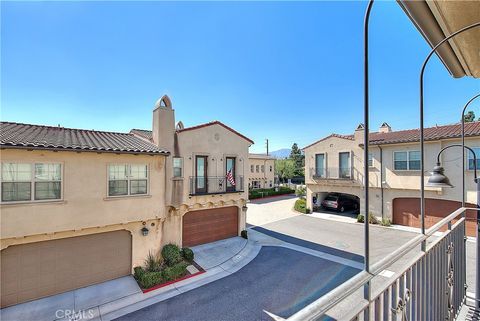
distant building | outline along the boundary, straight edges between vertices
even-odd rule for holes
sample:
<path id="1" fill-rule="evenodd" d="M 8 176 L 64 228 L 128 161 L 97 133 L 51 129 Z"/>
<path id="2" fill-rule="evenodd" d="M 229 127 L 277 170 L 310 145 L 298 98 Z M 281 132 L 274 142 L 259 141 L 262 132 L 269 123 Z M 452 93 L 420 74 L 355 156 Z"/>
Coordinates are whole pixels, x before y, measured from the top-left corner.
<path id="1" fill-rule="evenodd" d="M 248 174 L 248 185 L 249 189 L 267 188 L 271 188 L 275 186 L 275 158 L 266 154 L 256 154 L 250 153 L 249 156 L 248 168 L 246 171 Z"/>

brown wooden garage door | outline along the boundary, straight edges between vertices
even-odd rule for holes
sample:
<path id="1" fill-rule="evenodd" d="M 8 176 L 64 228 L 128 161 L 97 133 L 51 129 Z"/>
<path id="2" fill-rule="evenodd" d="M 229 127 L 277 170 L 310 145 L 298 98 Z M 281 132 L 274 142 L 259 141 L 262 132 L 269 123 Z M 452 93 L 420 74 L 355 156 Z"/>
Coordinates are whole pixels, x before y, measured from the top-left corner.
<path id="1" fill-rule="evenodd" d="M 393 223 L 406 226 L 421 227 L 420 210 L 420 198 L 397 198 L 393 200 Z M 461 206 L 461 202 L 447 200 L 433 199 L 425 199 L 425 220 L 426 228 L 430 227 L 456 210 Z M 476 232 L 476 215 L 475 211 L 467 211 L 467 220 L 466 225 L 467 235 L 471 236 L 475 236 Z M 467 203 L 466 207 L 476 207 L 476 205 Z M 442 229 L 445 230 L 446 226 Z"/>
<path id="2" fill-rule="evenodd" d="M 125 230 L 84 236 L 76 237 L 11 246 L 1 251 L 1 306 L 3 307 L 63 292 L 101 282 L 131 274 L 131 234 Z"/>
<path id="3" fill-rule="evenodd" d="M 192 246 L 215 241 L 239 235 L 238 234 L 238 207 L 225 207 L 223 208 L 219 208 L 187 212 L 183 217 L 183 226 L 182 230 L 183 234 L 183 246 Z"/>

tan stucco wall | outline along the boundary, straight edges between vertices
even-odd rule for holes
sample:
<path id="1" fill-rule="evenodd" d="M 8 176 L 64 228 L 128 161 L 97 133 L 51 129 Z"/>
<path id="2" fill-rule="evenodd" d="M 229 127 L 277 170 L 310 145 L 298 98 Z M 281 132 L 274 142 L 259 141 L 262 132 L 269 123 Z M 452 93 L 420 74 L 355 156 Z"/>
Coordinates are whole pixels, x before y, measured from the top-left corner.
<path id="1" fill-rule="evenodd" d="M 361 205 L 361 211 L 363 212 L 364 197 L 363 162 L 363 149 L 358 145 L 362 143 L 362 135 L 358 135 L 357 140 L 351 140 L 334 137 L 329 138 L 305 149 L 307 196 L 307 207 L 312 208 L 312 196 L 316 193 L 325 196 L 327 192 L 339 192 L 353 194 L 360 197 Z M 400 197 L 420 197 L 420 182 L 419 171 L 399 171 L 393 169 L 393 155 L 395 151 L 420 150 L 418 142 L 407 144 L 394 144 L 381 146 L 383 157 L 383 210 L 385 217 L 392 218 L 392 207 L 393 199 Z M 445 174 L 449 177 L 454 188 L 443 189 L 426 187 L 425 197 L 461 201 L 462 194 L 461 157 L 461 147 L 453 147 L 443 152 L 441 158 L 442 165 L 445 169 Z M 311 174 L 311 169 L 315 168 L 315 153 L 327 153 L 327 167 L 332 163 L 338 166 L 338 153 L 351 149 L 353 156 L 353 180 L 314 180 Z M 370 169 L 369 174 L 370 200 L 370 211 L 376 215 L 381 216 L 382 208 L 380 166 L 380 147 L 371 145 L 369 150 L 373 156 L 373 165 Z M 461 143 L 460 139 L 450 139 L 425 143 L 425 183 L 427 181 L 431 171 L 436 162 L 436 157 L 441 148 L 449 145 Z M 476 187 L 473 181 L 473 171 L 466 170 L 466 202 L 476 203 Z M 480 138 L 466 138 L 466 145 L 472 147 L 480 147 Z"/>
<path id="2" fill-rule="evenodd" d="M 196 129 L 178 132 L 174 150 L 174 156 L 183 157 L 183 177 L 179 178 L 170 177 L 167 181 L 173 186 L 171 210 L 173 216 L 180 217 L 180 224 L 174 223 L 179 218 L 173 218 L 166 221 L 169 226 L 168 230 L 177 230 L 173 237 L 177 234 L 181 235 L 181 218 L 187 211 L 218 207 L 235 206 L 239 207 L 239 231 L 245 229 L 245 212 L 241 210 L 248 198 L 248 184 L 245 179 L 248 159 L 248 150 L 250 142 L 222 126 L 216 124 Z M 190 178 L 195 175 L 195 159 L 196 155 L 208 156 L 207 176 L 226 177 L 225 157 L 236 157 L 236 176 L 243 176 L 243 192 L 239 192 L 207 195 L 190 195 Z M 172 166 L 172 155 L 169 159 L 168 166 Z M 236 177 L 238 185 L 240 183 Z"/>
<path id="3" fill-rule="evenodd" d="M 71 152 L 33 151 L 8 149 L 1 152 L 1 162 L 52 162 L 61 163 L 63 172 L 62 185 L 63 200 L 59 201 L 30 202 L 14 204 L 1 204 L 1 245 L 2 249 L 10 245 L 59 238 L 123 229 L 131 231 L 133 242 L 133 262 L 141 263 L 149 250 L 157 250 L 162 243 L 161 223 L 166 217 L 166 210 L 164 196 L 165 181 L 164 166 L 165 156 L 154 156 L 85 152 L 81 153 Z M 149 168 L 149 192 L 147 196 L 107 198 L 107 166 L 112 163 L 147 164 Z M 151 231 L 147 237 L 140 236 L 143 220 Z M 149 225 L 155 223 L 154 227 Z"/>
<path id="4" fill-rule="evenodd" d="M 250 156 L 248 160 L 248 166 L 246 166 L 246 171 L 248 179 L 248 183 L 251 188 L 253 180 L 260 182 L 260 188 L 269 188 L 271 183 L 271 187 L 273 187 L 275 183 L 275 172 L 274 168 L 275 164 L 275 160 L 268 158 L 262 158 L 254 157 Z M 264 170 L 262 173 L 262 166 L 264 166 Z M 253 166 L 253 171 L 252 173 L 251 166 Z M 258 165 L 258 173 L 256 170 Z"/>

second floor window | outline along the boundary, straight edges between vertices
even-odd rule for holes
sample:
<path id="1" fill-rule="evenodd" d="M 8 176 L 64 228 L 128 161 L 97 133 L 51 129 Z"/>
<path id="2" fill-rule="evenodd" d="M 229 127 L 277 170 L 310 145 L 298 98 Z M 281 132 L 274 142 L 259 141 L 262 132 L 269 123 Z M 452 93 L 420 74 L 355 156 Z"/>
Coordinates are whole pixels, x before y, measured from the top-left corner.
<path id="1" fill-rule="evenodd" d="M 148 188 L 148 165 L 130 164 L 113 164 L 108 166 L 108 196 L 146 195 L 147 194 Z"/>
<path id="2" fill-rule="evenodd" d="M 471 151 L 468 151 L 468 169 L 470 170 L 474 170 L 475 168 L 474 159 L 473 155 Z M 477 169 L 480 169 L 480 148 L 478 147 L 474 148 L 471 148 L 474 150 L 476 158 L 477 158 L 477 165 L 476 163 Z"/>
<path id="3" fill-rule="evenodd" d="M 250 169 L 252 174 L 254 171 L 254 165 L 253 166 L 252 164 Z"/>
<path id="4" fill-rule="evenodd" d="M 420 170 L 420 152 L 418 151 L 404 151 L 400 152 L 394 152 L 394 170 Z"/>
<path id="5" fill-rule="evenodd" d="M 49 163 L 2 163 L 1 180 L 2 193 L 1 198 L 2 202 L 30 201 L 53 200 L 57 200 L 61 199 L 61 187 L 62 181 L 61 164 Z"/>
<path id="6" fill-rule="evenodd" d="M 270 172 L 272 172 L 273 168 L 270 164 Z"/>
<path id="7" fill-rule="evenodd" d="M 339 154 L 339 178 L 350 178 L 351 174 L 350 171 L 350 152 L 342 152 L 340 153 Z"/>
<path id="8" fill-rule="evenodd" d="M 265 172 L 265 168 L 264 165 L 261 165 L 261 172 L 264 173 Z"/>
<path id="9" fill-rule="evenodd" d="M 256 171 L 258 174 L 259 170 L 259 165 L 256 165 Z"/>
<path id="10" fill-rule="evenodd" d="M 182 177 L 183 173 L 183 159 L 180 157 L 173 157 L 173 176 L 176 177 Z"/>
<path id="11" fill-rule="evenodd" d="M 373 167 L 373 155 L 374 154 L 370 153 L 368 155 L 368 165 L 369 167 Z"/>

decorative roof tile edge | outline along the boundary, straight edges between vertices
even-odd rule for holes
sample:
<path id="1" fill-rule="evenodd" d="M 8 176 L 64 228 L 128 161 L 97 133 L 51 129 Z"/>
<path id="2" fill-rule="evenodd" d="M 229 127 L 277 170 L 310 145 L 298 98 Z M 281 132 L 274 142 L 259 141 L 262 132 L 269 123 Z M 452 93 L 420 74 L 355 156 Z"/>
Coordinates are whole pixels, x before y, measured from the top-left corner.
<path id="1" fill-rule="evenodd" d="M 182 132 L 199 129 L 202 128 L 214 125 L 219 125 L 239 136 L 246 140 L 252 144 L 254 144 L 254 141 L 245 136 L 232 128 L 217 120 L 206 123 L 194 126 L 188 127 L 181 129 L 177 130 L 177 132 Z"/>

